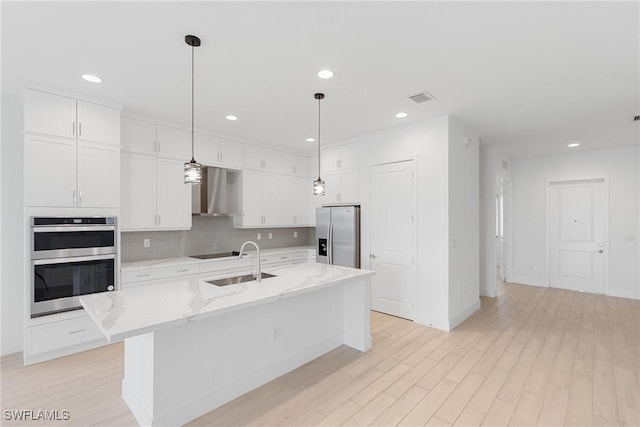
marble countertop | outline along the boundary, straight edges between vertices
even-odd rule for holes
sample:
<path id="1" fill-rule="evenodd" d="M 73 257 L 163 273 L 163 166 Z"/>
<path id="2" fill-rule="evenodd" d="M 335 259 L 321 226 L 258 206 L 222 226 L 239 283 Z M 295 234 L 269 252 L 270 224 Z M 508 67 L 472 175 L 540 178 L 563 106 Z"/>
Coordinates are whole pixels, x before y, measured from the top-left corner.
<path id="1" fill-rule="evenodd" d="M 154 285 L 120 291 L 100 293 L 81 296 L 80 301 L 85 310 L 110 342 L 117 342 L 129 337 L 183 324 L 203 318 L 215 316 L 230 311 L 265 303 L 276 299 L 311 291 L 343 282 L 355 278 L 373 275 L 372 271 L 314 263 L 302 263 L 294 265 L 264 269 L 278 277 L 263 279 L 261 283 L 251 282 L 221 287 L 206 283 L 207 278 L 176 279 Z"/>
<path id="2" fill-rule="evenodd" d="M 131 262 L 121 263 L 121 272 L 138 271 L 147 270 L 153 268 L 168 268 L 178 266 L 208 263 L 226 261 L 239 258 L 236 256 L 217 258 L 207 259 L 200 259 L 188 257 L 183 257 L 159 259 Z M 314 246 L 297 246 L 295 247 L 290 247 L 266 249 L 261 249 L 261 255 L 271 255 L 301 250 L 315 250 Z M 245 252 L 252 255 L 256 250 L 252 247 L 247 247 Z"/>

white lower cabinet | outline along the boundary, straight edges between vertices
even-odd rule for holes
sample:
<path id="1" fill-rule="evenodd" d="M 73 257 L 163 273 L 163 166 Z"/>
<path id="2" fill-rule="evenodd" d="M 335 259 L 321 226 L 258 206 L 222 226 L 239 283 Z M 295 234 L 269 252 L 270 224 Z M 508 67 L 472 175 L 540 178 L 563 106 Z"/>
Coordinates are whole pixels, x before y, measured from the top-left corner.
<path id="1" fill-rule="evenodd" d="M 28 320 L 24 332 L 24 349 L 23 353 L 24 363 L 28 365 L 75 353 L 108 344 L 106 339 L 94 322 L 82 309 Z M 252 252 L 242 259 L 236 258 L 206 262 L 175 264 L 170 267 L 153 267 L 141 269 L 123 270 L 121 276 L 121 291 L 139 286 L 149 286 L 169 280 L 176 280 L 198 278 L 206 280 L 231 276 L 256 271 L 255 252 Z M 261 261 L 263 269 L 307 262 L 314 256 L 312 251 L 306 249 L 279 250 L 274 253 L 261 254 Z"/>
<path id="2" fill-rule="evenodd" d="M 24 364 L 30 364 L 35 363 L 93 348 L 107 344 L 107 340 L 92 320 L 85 313 L 75 318 L 50 322 L 25 328 L 24 343 Z"/>
<path id="3" fill-rule="evenodd" d="M 174 160 L 161 158 L 151 155 L 128 153 L 123 153 L 121 163 L 121 192 L 122 198 L 120 227 L 122 231 L 147 230 L 185 229 L 191 228 L 191 186 L 183 183 L 183 162 Z"/>

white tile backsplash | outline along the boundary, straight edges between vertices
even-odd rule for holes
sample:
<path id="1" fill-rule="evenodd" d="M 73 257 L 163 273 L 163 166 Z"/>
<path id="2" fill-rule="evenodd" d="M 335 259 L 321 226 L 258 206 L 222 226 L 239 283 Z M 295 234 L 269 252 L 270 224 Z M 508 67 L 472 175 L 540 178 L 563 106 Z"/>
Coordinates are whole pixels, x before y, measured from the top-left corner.
<path id="1" fill-rule="evenodd" d="M 193 216 L 191 230 L 179 231 L 163 231 L 123 232 L 121 236 L 121 262 L 130 262 L 166 258 L 170 258 L 202 254 L 228 252 L 239 249 L 242 243 L 248 240 L 255 240 L 261 248 L 271 248 L 309 245 L 311 241 L 311 235 L 315 235 L 315 229 L 309 228 L 233 229 L 231 217 L 217 217 Z M 144 248 L 144 239 L 150 239 L 150 247 Z M 256 241 L 257 232 L 262 234 L 262 240 Z M 298 234 L 297 238 L 293 238 L 295 230 Z M 268 239 L 268 233 L 272 233 L 272 239 Z"/>

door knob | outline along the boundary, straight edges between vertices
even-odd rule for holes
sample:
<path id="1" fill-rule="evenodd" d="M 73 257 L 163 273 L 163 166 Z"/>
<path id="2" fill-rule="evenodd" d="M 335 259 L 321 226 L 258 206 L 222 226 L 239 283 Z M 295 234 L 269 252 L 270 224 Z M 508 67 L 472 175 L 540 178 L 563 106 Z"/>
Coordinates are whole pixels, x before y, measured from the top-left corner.
<path id="1" fill-rule="evenodd" d="M 373 254 L 370 254 L 370 258 L 374 259 L 377 257 Z"/>
<path id="2" fill-rule="evenodd" d="M 598 253 L 602 253 L 605 251 L 603 249 L 599 249 L 598 252 Z"/>

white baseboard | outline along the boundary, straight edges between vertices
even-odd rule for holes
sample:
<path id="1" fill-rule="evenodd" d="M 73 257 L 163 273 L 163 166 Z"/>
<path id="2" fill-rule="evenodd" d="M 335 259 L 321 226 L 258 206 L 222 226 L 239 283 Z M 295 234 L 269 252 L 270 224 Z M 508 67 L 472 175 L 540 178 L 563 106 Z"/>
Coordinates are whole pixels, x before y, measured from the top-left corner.
<path id="1" fill-rule="evenodd" d="M 509 281 L 510 283 L 527 285 L 532 286 L 548 288 L 549 287 L 545 282 L 543 279 L 523 276 L 518 276 L 511 278 Z"/>
<path id="2" fill-rule="evenodd" d="M 479 294 L 480 296 L 491 297 L 496 297 L 497 295 L 495 288 L 492 289 L 486 288 L 481 287 L 479 290 Z"/>
<path id="3" fill-rule="evenodd" d="M 439 318 L 430 317 L 426 315 L 417 313 L 414 319 L 414 322 L 422 325 L 438 329 L 445 331 L 449 331 L 449 324 L 448 320 Z"/>
<path id="4" fill-rule="evenodd" d="M 627 292 L 608 289 L 605 293 L 606 296 L 618 297 L 623 298 L 638 300 L 640 300 L 640 296 L 638 292 Z"/>
<path id="5" fill-rule="evenodd" d="M 449 321 L 450 329 L 453 329 L 465 320 L 475 312 L 480 309 L 481 304 L 479 299 L 470 305 L 460 313 L 455 316 Z"/>

